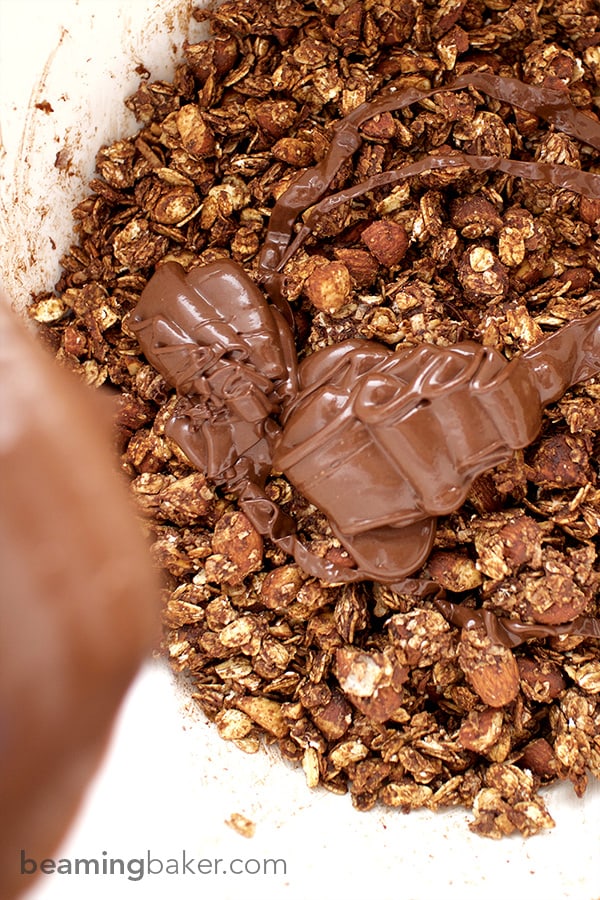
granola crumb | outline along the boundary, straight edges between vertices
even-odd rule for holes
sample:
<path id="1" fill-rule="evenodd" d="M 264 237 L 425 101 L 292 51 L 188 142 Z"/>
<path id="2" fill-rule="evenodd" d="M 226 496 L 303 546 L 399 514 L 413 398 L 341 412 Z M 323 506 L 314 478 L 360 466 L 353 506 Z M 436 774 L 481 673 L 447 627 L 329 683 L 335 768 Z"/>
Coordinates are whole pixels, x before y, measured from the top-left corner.
<path id="1" fill-rule="evenodd" d="M 256 824 L 250 819 L 244 815 L 238 812 L 233 812 L 229 818 L 224 823 L 243 837 L 249 839 L 255 836 Z"/>

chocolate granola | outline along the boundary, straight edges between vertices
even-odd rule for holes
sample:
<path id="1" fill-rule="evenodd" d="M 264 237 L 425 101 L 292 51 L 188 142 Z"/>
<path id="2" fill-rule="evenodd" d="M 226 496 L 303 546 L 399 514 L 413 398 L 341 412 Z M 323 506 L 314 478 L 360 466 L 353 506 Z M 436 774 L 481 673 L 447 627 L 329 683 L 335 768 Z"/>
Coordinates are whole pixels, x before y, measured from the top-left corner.
<path id="1" fill-rule="evenodd" d="M 600 84 L 600 13 L 586 0 L 537 3 L 479 0 L 397 4 L 236 0 L 194 15 L 210 24 L 211 38 L 184 46 L 185 60 L 170 83 L 145 80 L 127 103 L 140 122 L 139 132 L 100 150 L 90 194 L 74 210 L 78 241 L 63 258 L 57 291 L 36 297 L 30 311 L 59 360 L 91 384 L 111 388 L 117 398 L 116 433 L 123 464 L 153 540 L 153 558 L 164 573 L 165 650 L 175 670 L 192 679 L 194 695 L 223 738 L 252 753 L 267 739 L 303 766 L 308 785 L 351 794 L 355 808 L 467 805 L 475 810 L 471 829 L 486 836 L 529 835 L 554 824 L 537 790 L 552 781 L 569 779 L 580 796 L 590 775 L 600 776 L 600 653 L 597 635 L 568 633 L 571 622 L 599 618 L 596 540 L 600 527 L 600 494 L 596 486 L 600 390 L 593 379 L 571 388 L 544 412 L 541 434 L 533 443 L 475 480 L 462 507 L 439 519 L 431 553 L 403 591 L 377 581 L 337 584 L 310 575 L 279 545 L 256 529 L 232 493 L 200 472 L 164 430 L 182 400 L 144 358 L 129 319 L 158 264 L 177 263 L 187 272 L 218 260 L 233 259 L 258 285 L 276 200 L 326 157 L 341 120 L 384 95 L 413 91 L 417 100 L 359 121 L 357 142 L 324 188 L 325 199 L 290 230 L 295 252 L 281 255 L 278 291 L 293 311 L 296 351 L 301 359 L 344 341 L 371 339 L 393 350 L 476 341 L 512 360 L 531 350 L 546 334 L 600 309 L 600 200 L 591 185 L 600 168 L 595 101 Z M 277 472 L 268 474 L 264 494 L 286 512 L 310 553 L 337 568 L 353 564 L 324 514 Z M 531 86 L 563 99 L 549 109 L 485 92 L 494 77 Z M 501 641 L 489 622 L 532 628 L 535 636 Z M 509 167 L 469 167 L 468 158 L 510 159 Z M 432 584 L 446 593 L 445 607 L 419 586 Z M 388 174 L 412 165 L 419 170 L 394 184 Z M 419 161 L 455 157 L 457 164 L 432 166 Z M 570 168 L 568 185 L 551 177 L 561 167 Z M 532 181 L 532 165 L 545 167 L 545 181 Z M 589 143 L 580 131 L 589 122 Z"/>

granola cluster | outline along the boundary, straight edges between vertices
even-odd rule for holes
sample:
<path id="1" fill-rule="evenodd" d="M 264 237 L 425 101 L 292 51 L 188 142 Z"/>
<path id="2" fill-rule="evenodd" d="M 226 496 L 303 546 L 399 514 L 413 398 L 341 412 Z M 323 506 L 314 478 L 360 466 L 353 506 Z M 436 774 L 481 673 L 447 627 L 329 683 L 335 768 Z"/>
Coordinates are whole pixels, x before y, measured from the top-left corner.
<path id="1" fill-rule="evenodd" d="M 556 779 L 569 779 L 580 796 L 590 773 L 600 777 L 600 652 L 598 638 L 566 636 L 529 640 L 514 649 L 495 644 L 481 626 L 456 628 L 419 592 L 399 594 L 377 583 L 332 587 L 306 575 L 284 552 L 259 535 L 231 498 L 208 482 L 163 433 L 177 398 L 144 359 L 126 320 L 158 263 L 173 259 L 187 268 L 230 256 L 254 276 L 271 209 L 299 171 L 323 158 L 338 120 L 383 89 L 432 88 L 477 70 L 563 91 L 574 106 L 596 120 L 594 101 L 600 87 L 600 14 L 593 0 L 445 0 L 441 3 L 387 0 L 230 0 L 194 16 L 209 23 L 212 37 L 184 47 L 185 59 L 171 82 L 144 80 L 127 104 L 141 124 L 138 132 L 99 150 L 91 192 L 74 210 L 78 243 L 64 256 L 57 291 L 36 296 L 30 311 L 59 360 L 93 386 L 109 385 L 117 396 L 116 433 L 124 468 L 152 538 L 153 559 L 164 572 L 165 649 L 175 670 L 192 679 L 196 698 L 223 738 L 252 753 L 267 739 L 302 765 L 308 785 L 350 794 L 357 810 L 380 803 L 403 810 L 461 805 L 473 808 L 472 831 L 494 838 L 516 831 L 528 836 L 554 824 L 537 790 Z M 296 311 L 299 356 L 346 339 L 366 336 L 392 347 L 475 339 L 512 357 L 571 319 L 600 309 L 600 201 L 498 172 L 476 173 L 458 168 L 431 172 L 344 204 L 323 219 L 285 268 L 284 294 Z M 458 602 L 527 623 L 564 624 L 581 615 L 600 616 L 596 541 L 600 528 L 600 491 L 597 485 L 600 385 L 589 380 L 547 410 L 540 438 L 508 463 L 478 478 L 463 508 L 440 520 L 434 550 L 419 576 L 435 581 Z M 436 151 L 496 155 L 600 171 L 600 153 L 527 112 L 469 89 L 438 94 L 399 111 L 382 113 L 361 126 L 362 146 L 335 177 L 334 191 Z M 310 549 L 335 563 L 348 559 L 324 517 L 275 472 L 266 492 L 292 516 Z"/>

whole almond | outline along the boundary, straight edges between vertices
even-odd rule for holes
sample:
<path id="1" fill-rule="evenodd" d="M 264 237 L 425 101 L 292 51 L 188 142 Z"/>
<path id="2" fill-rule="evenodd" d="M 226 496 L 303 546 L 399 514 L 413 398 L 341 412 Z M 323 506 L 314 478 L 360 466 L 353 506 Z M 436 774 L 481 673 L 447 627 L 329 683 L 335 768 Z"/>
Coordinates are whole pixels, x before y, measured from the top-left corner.
<path id="1" fill-rule="evenodd" d="M 520 684 L 519 671 L 515 657 L 510 649 L 499 644 L 493 643 L 483 627 L 475 625 L 463 628 L 458 651 L 458 662 L 468 682 L 486 705 L 497 708 L 511 703 L 518 695 Z"/>
<path id="2" fill-rule="evenodd" d="M 518 763 L 536 774 L 541 776 L 550 778 L 556 776 L 557 766 L 557 761 L 552 747 L 545 738 L 538 738 L 527 745 Z"/>
<path id="3" fill-rule="evenodd" d="M 398 264 L 404 256 L 408 248 L 408 235 L 403 225 L 389 219 L 382 219 L 374 222 L 363 231 L 361 238 L 371 253 L 382 265 L 390 267 Z"/>

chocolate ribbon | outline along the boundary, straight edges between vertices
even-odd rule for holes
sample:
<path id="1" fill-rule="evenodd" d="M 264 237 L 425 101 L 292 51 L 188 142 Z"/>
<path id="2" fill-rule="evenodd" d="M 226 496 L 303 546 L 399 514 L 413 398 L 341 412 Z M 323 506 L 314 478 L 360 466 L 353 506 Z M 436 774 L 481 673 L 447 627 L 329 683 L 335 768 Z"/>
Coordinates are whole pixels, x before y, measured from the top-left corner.
<path id="1" fill-rule="evenodd" d="M 600 150 L 600 122 L 572 105 L 567 92 L 526 84 L 514 78 L 474 72 L 460 77 L 449 83 L 430 90 L 410 88 L 361 104 L 334 126 L 334 136 L 324 160 L 300 174 L 277 201 L 272 211 L 266 237 L 259 258 L 259 277 L 271 299 L 290 322 L 290 315 L 282 295 L 282 269 L 306 239 L 320 219 L 327 215 L 336 207 L 376 188 L 396 183 L 430 171 L 466 167 L 474 171 L 502 171 L 512 176 L 545 182 L 589 197 L 600 198 L 600 176 L 565 165 L 510 159 L 494 156 L 479 156 L 452 151 L 451 155 L 431 154 L 401 168 L 386 171 L 336 193 L 320 202 L 340 168 L 360 146 L 362 140 L 358 128 L 368 120 L 384 112 L 402 109 L 446 91 L 456 91 L 473 88 L 501 101 L 523 109 L 549 122 L 559 130 L 595 148 Z M 310 206 L 314 206 L 299 233 L 292 242 L 293 227 L 298 216 Z"/>

